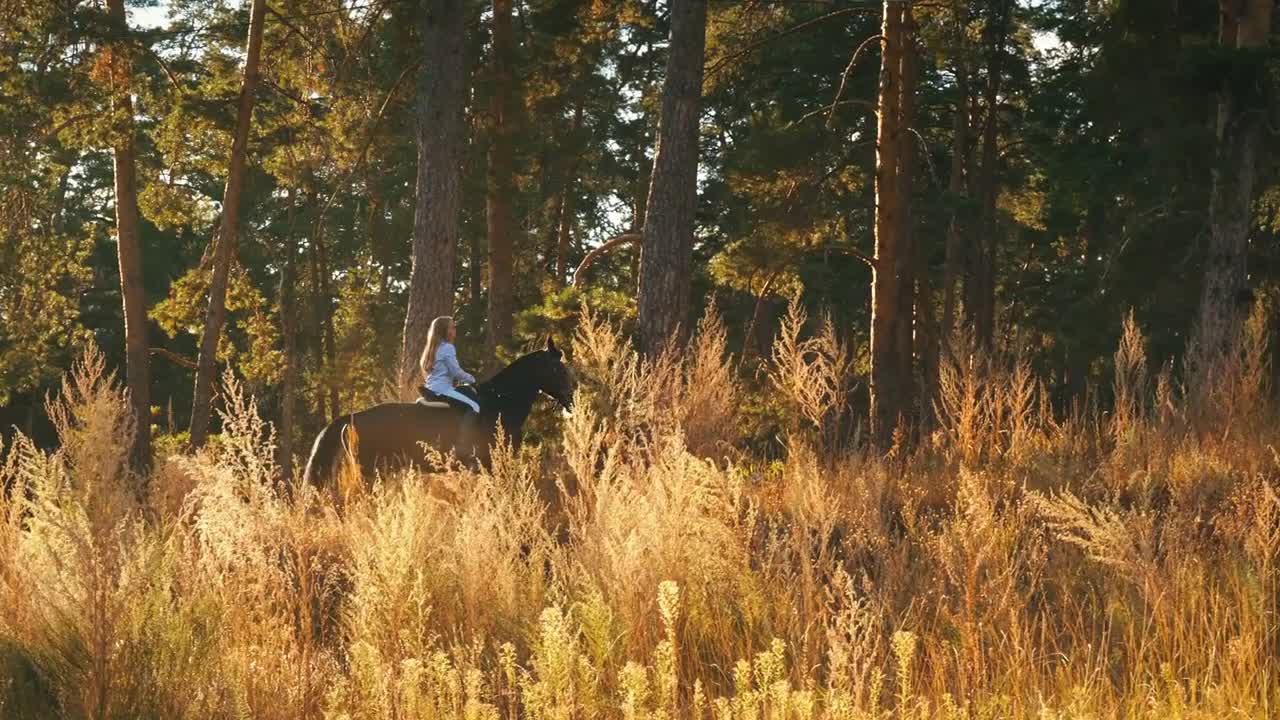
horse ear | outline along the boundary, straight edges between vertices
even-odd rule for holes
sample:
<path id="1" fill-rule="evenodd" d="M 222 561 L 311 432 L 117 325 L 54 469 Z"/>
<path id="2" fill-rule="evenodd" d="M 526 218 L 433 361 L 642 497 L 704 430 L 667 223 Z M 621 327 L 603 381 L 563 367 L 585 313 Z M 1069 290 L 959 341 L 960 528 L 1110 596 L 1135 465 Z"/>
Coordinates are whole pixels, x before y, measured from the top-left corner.
<path id="1" fill-rule="evenodd" d="M 554 338 L 550 335 L 547 336 L 546 350 L 560 356 L 560 352 L 555 343 Z"/>

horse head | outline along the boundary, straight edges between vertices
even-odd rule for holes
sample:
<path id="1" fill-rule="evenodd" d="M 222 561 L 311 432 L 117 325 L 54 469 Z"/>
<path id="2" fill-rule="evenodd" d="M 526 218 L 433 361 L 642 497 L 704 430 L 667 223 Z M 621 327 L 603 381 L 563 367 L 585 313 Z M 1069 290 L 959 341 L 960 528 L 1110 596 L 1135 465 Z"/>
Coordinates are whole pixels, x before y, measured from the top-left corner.
<path id="1" fill-rule="evenodd" d="M 566 412 L 572 409 L 574 387 L 571 375 L 563 360 L 563 354 L 549 335 L 545 349 L 532 354 L 537 357 L 532 367 L 533 382 L 537 389 L 557 401 Z"/>

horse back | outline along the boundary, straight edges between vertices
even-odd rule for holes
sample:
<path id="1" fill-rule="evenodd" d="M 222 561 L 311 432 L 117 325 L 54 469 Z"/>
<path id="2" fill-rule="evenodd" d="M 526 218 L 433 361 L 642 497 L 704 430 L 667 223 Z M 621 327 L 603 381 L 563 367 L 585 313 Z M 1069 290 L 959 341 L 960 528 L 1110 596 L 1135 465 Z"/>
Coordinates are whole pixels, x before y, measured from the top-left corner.
<path id="1" fill-rule="evenodd" d="M 315 439 L 304 473 L 304 481 L 314 486 L 323 486 L 332 478 L 335 465 L 344 454 L 353 450 L 363 471 L 368 472 L 388 463 L 421 462 L 424 456 L 422 445 L 440 446 L 442 440 L 451 439 L 456 431 L 458 413 L 449 407 L 434 407 L 416 403 L 384 403 L 356 413 L 341 416 L 327 425 Z"/>

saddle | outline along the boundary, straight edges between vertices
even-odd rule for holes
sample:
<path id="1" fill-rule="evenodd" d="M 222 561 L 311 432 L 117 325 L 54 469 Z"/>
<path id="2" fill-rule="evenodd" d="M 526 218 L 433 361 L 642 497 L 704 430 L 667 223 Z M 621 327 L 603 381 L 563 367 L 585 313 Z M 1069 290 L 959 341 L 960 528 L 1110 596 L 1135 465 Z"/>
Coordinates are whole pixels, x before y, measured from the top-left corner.
<path id="1" fill-rule="evenodd" d="M 461 419 L 454 448 L 460 460 L 469 461 L 475 461 L 477 428 L 476 430 L 477 413 L 464 412 L 459 414 Z M 454 410 L 455 406 L 442 400 L 439 395 L 430 391 L 424 386 L 420 386 L 419 389 L 421 397 L 417 400 L 418 404 L 424 407 Z"/>
<path id="2" fill-rule="evenodd" d="M 416 402 L 419 405 L 427 408 L 440 409 L 454 409 L 453 405 L 441 399 L 439 395 L 429 390 L 424 386 L 419 387 L 420 396 Z"/>

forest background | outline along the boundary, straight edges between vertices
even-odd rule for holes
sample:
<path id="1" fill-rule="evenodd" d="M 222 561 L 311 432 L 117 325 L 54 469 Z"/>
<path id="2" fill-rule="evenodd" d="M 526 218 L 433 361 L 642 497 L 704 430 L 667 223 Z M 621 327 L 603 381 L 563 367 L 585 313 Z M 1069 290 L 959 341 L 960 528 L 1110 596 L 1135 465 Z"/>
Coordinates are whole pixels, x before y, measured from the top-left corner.
<path id="1" fill-rule="evenodd" d="M 2 718 L 825 718 L 1273 718 L 1280 703 L 1280 406 L 1276 401 L 1278 136 L 1272 2 L 679 0 L 167 0 L 51 0 L 0 5 L 0 698 Z M 412 392 L 428 321 L 450 311 L 459 319 L 462 362 L 482 375 L 554 335 L 578 381 L 572 416 L 540 407 L 522 447 L 498 446 L 488 467 L 374 472 L 343 463 L 335 488 L 295 484 L 312 436 L 333 417 Z"/>
<path id="2" fill-rule="evenodd" d="M 730 347 L 750 364 L 765 354 L 789 297 L 830 319 L 856 353 L 850 407 L 883 442 L 899 418 L 929 423 L 940 352 L 956 327 L 967 327 L 979 345 L 1024 350 L 1061 410 L 1105 377 L 1127 311 L 1149 332 L 1153 364 L 1178 362 L 1202 316 L 1225 307 L 1236 326 L 1255 299 L 1274 294 L 1276 184 L 1269 146 L 1275 70 L 1268 51 L 1230 39 L 1217 3 L 1180 3 L 1174 11 L 1145 2 L 949 3 L 915 7 L 886 48 L 903 47 L 911 68 L 880 62 L 887 12 L 875 3 L 713 3 L 706 9 L 696 147 L 668 185 L 693 215 L 643 237 L 666 76 L 671 17 L 666 4 L 596 1 L 442 5 L 459 31 L 424 25 L 428 6 L 377 0 L 367 3 L 290 2 L 261 8 L 261 45 L 246 121 L 242 112 L 251 4 L 209 2 L 17 4 L 4 14 L 3 257 L 0 267 L 0 417 L 50 443 L 41 401 L 91 336 L 116 368 L 127 365 L 123 289 L 135 285 L 132 391 L 162 434 L 177 436 L 208 421 L 213 376 L 232 367 L 278 422 L 286 458 L 330 418 L 384 399 L 420 330 L 404 319 L 457 309 L 465 363 L 488 370 L 539 335 L 570 332 L 582 303 L 662 337 L 692 324 L 713 301 L 730 331 Z M 456 162 L 456 186 L 432 186 L 419 175 L 419 153 L 438 118 L 417 123 L 429 105 L 458 120 L 436 151 Z M 641 246 L 678 269 L 673 293 L 642 279 Z M 117 250 L 117 189 L 127 187 L 137 221 L 125 223 L 134 255 Z M 446 287 L 413 307 L 414 261 Z M 886 182 L 877 133 L 903 157 L 900 187 Z M 884 254 L 879 313 L 887 324 L 874 348 L 872 266 Z M 236 156 L 241 159 L 233 223 L 222 217 Z M 900 82 L 911 102 L 886 109 L 885 81 Z M 677 315 L 645 322 L 645 295 Z M 440 31 L 461 44 L 423 44 Z M 750 433 L 769 438 L 767 417 Z"/>

